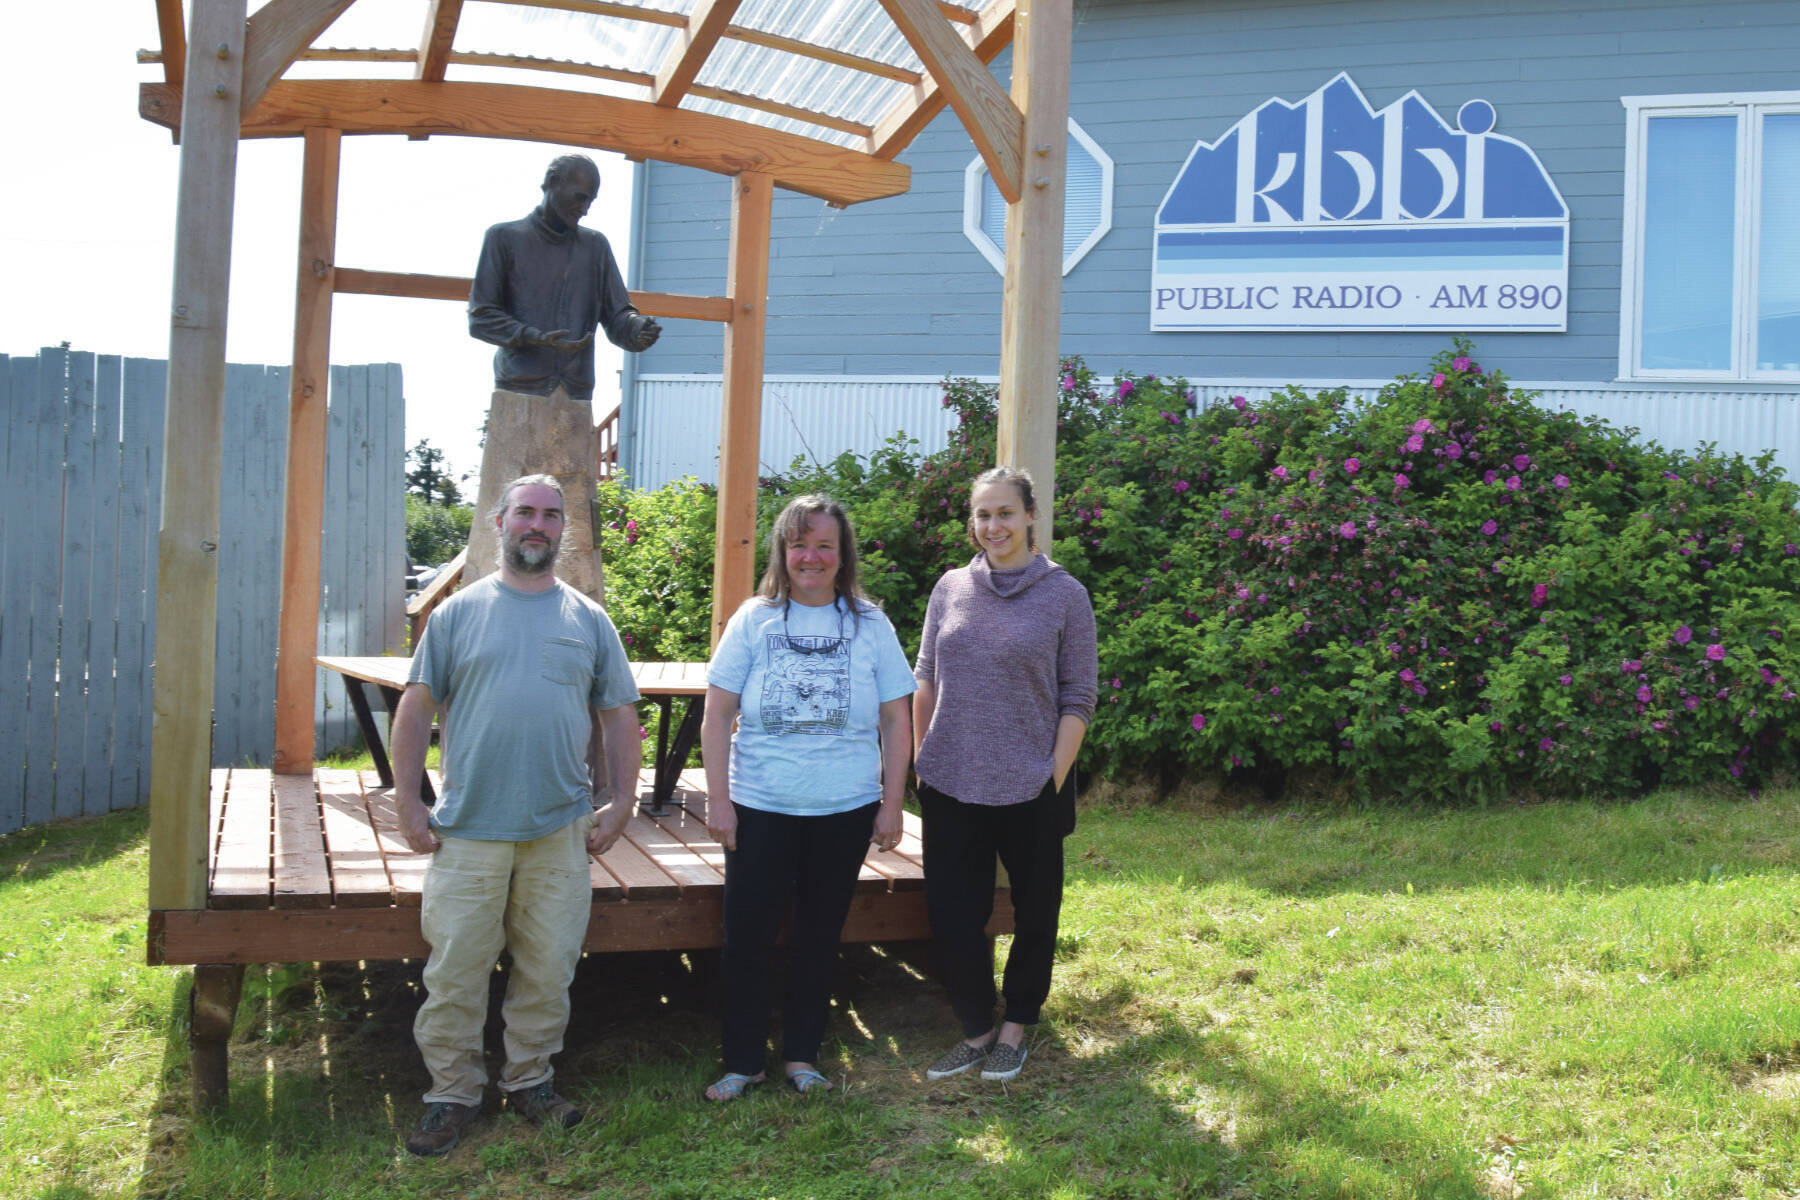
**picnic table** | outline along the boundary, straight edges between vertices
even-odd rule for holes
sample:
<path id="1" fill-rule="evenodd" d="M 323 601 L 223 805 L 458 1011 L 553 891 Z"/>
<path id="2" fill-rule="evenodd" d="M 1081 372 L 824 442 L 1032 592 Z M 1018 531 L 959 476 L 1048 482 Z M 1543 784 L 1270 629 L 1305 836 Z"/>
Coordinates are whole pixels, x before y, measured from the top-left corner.
<path id="1" fill-rule="evenodd" d="M 707 664 L 699 662 L 632 662 L 629 666 L 641 696 L 659 706 L 652 786 L 645 807 L 657 815 L 667 812 L 680 775 L 698 737 L 704 714 Z M 393 786 L 392 766 L 386 750 L 386 731 L 375 721 L 365 686 L 376 687 L 391 720 L 406 684 L 411 658 L 396 656 L 319 656 L 316 663 L 343 676 L 349 700 L 383 787 Z M 678 698 L 687 701 L 683 715 L 671 738 L 672 706 Z M 428 801 L 436 797 L 429 776 L 421 781 L 421 795 Z"/>

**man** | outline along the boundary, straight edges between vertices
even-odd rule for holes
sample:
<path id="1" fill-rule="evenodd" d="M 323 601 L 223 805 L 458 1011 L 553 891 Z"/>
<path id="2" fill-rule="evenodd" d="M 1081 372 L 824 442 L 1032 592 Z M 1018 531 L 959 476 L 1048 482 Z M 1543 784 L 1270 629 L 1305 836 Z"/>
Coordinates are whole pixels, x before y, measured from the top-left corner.
<path id="1" fill-rule="evenodd" d="M 660 336 L 660 325 L 633 308 L 606 237 L 579 224 L 600 190 L 599 168 L 586 156 L 564 155 L 551 162 L 542 183 L 542 204 L 525 218 L 491 226 L 484 237 L 467 307 L 470 335 L 498 347 L 494 358 L 495 386 L 485 437 L 478 506 L 482 512 L 495 501 L 500 483 L 532 469 L 554 474 L 577 501 L 567 515 L 569 537 L 559 572 L 563 580 L 597 601 L 602 599 L 600 570 L 592 529 L 594 422 L 590 404 L 595 385 L 594 334 L 600 328 L 615 345 L 634 352 L 648 349 Z M 485 526 L 479 524 L 472 533 L 464 581 L 486 573 L 493 552 Z"/>
<path id="2" fill-rule="evenodd" d="M 498 572 L 460 590 L 435 611 L 417 649 L 394 724 L 395 792 L 402 835 L 412 850 L 434 854 L 423 885 L 421 927 L 431 951 L 422 977 L 428 994 L 415 1020 L 414 1035 L 431 1076 L 424 1118 L 405 1144 L 416 1155 L 446 1154 L 478 1116 L 487 1079 L 482 1044 L 490 975 L 503 946 L 514 960 L 503 1004 L 505 1063 L 499 1083 L 509 1106 L 534 1123 L 572 1127 L 582 1114 L 553 1090 L 550 1057 L 561 1050 L 570 1008 L 568 992 L 590 917 L 589 854 L 603 854 L 618 839 L 636 800 L 637 692 L 616 630 L 599 606 L 554 576 L 553 566 L 564 528 L 564 497 L 554 477 L 532 474 L 510 482 L 489 517 L 501 544 Z M 443 714 L 443 796 L 431 811 L 417 794 L 434 712 Z M 597 812 L 591 805 L 606 762 L 590 732 L 591 722 L 606 731 L 612 800 Z"/>

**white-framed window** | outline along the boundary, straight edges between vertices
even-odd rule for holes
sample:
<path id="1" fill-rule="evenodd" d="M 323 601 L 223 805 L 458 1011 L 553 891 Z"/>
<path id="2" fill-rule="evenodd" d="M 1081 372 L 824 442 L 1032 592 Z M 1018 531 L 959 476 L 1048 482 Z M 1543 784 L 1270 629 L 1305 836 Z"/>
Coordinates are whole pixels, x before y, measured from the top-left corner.
<path id="1" fill-rule="evenodd" d="M 1621 309 L 1620 376 L 1627 379 L 1800 381 L 1800 91 L 1755 94 L 1628 97 Z"/>
<path id="2" fill-rule="evenodd" d="M 1067 159 L 1062 273 L 1066 275 L 1110 231 L 1112 220 L 1113 161 L 1072 117 L 1068 121 Z M 965 170 L 964 233 L 998 273 L 1004 274 L 1006 204 L 980 156 L 975 157 Z"/>

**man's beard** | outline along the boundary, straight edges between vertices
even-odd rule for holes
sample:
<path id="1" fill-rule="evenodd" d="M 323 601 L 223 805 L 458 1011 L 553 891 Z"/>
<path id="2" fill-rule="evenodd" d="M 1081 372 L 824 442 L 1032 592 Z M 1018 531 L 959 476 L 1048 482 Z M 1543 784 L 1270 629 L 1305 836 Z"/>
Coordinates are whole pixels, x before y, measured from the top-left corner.
<path id="1" fill-rule="evenodd" d="M 521 537 L 506 537 L 502 539 L 501 555 L 505 566 L 520 574 L 531 576 L 546 574 L 552 570 L 559 547 L 559 540 L 551 540 L 544 544 L 525 545 Z"/>

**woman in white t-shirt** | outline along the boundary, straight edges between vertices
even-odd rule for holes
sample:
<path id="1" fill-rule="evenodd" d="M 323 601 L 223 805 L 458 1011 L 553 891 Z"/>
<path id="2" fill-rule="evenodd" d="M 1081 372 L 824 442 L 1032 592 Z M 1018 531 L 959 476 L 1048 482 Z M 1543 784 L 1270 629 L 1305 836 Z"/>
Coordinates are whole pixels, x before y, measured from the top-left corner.
<path id="1" fill-rule="evenodd" d="M 859 587 L 855 536 L 843 507 L 827 497 L 809 494 L 789 502 L 770 529 L 768 565 L 758 591 L 730 618 L 709 665 L 702 747 L 707 781 L 707 828 L 726 851 L 722 966 L 724 1075 L 705 1090 L 710 1100 L 729 1101 L 765 1079 L 772 951 L 784 916 L 792 915 L 791 953 L 783 1011 L 783 1073 L 799 1093 L 832 1087 L 817 1067 L 841 932 L 868 845 L 890 850 L 899 840 L 903 797 L 910 760 L 912 674 L 890 622 Z"/>

